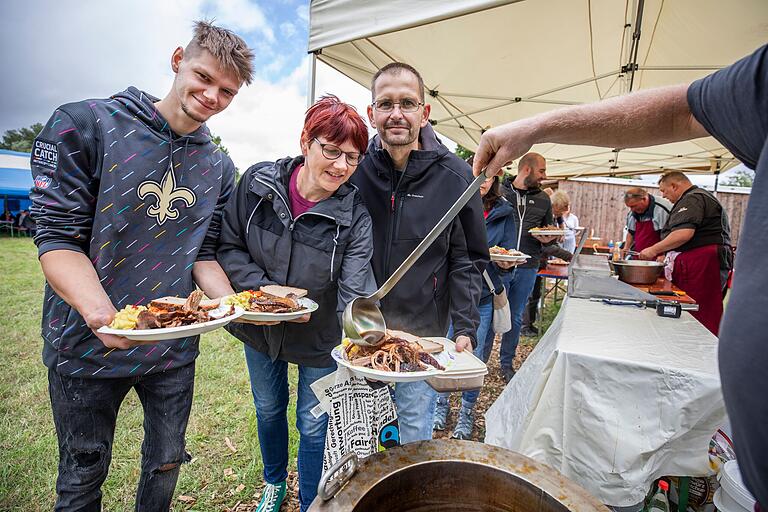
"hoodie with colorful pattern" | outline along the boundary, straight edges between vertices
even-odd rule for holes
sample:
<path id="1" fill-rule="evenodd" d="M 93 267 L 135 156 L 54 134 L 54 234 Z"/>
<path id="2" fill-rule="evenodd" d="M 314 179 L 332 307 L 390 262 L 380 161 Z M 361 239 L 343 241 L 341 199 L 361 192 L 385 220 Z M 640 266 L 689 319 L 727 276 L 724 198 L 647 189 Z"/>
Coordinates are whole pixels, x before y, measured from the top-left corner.
<path id="1" fill-rule="evenodd" d="M 234 167 L 230 158 L 213 143 L 206 125 L 187 135 L 175 135 L 154 105 L 157 99 L 132 87 L 107 99 L 93 99 L 59 106 L 35 140 L 30 162 L 34 183 L 31 214 L 38 226 L 35 241 L 40 255 L 53 250 L 73 250 L 89 256 L 102 285 L 117 310 L 129 304 L 140 305 L 162 296 L 186 296 L 195 288 L 191 271 L 195 261 L 214 260 L 222 209 L 234 186 Z M 81 315 L 46 285 L 43 307 L 42 331 L 44 364 L 60 373 L 88 378 L 113 378 L 150 374 L 192 363 L 198 354 L 198 336 L 171 340 L 124 350 L 106 348 L 87 326 Z"/>

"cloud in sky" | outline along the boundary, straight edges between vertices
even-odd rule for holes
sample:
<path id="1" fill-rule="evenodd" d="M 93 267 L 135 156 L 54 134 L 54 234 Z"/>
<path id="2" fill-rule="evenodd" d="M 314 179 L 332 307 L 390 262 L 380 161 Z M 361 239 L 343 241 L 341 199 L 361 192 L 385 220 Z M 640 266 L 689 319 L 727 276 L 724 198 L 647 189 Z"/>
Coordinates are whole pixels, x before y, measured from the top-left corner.
<path id="1" fill-rule="evenodd" d="M 0 98 L 0 132 L 46 121 L 57 105 L 86 98 L 106 97 L 132 84 L 160 98 L 167 93 L 173 80 L 169 57 L 177 46 L 186 44 L 191 37 L 193 20 L 215 17 L 216 23 L 239 32 L 257 52 L 257 78 L 250 87 L 243 87 L 231 106 L 208 123 L 213 132 L 221 136 L 240 170 L 258 161 L 297 154 L 299 136 L 307 103 L 308 78 L 307 33 L 307 4 L 290 1 L 254 3 L 243 0 L 162 0 L 134 0 L 130 2 L 83 0 L 75 4 L 55 1 L 31 0 L 25 2 L 5 2 L 0 5 L 0 44 L 5 49 L 0 57 L 0 66 L 5 70 Z M 330 91 L 353 105 L 364 115 L 368 96 L 367 90 L 320 63 L 317 74 L 317 95 Z"/>
<path id="2" fill-rule="evenodd" d="M 256 31 L 260 32 L 268 43 L 275 43 L 275 37 L 272 25 L 265 17 L 264 13 L 258 4 L 244 0 L 214 0 L 203 5 L 204 12 L 209 13 L 218 23 L 231 29 L 238 33 L 243 32 L 248 33 Z"/>

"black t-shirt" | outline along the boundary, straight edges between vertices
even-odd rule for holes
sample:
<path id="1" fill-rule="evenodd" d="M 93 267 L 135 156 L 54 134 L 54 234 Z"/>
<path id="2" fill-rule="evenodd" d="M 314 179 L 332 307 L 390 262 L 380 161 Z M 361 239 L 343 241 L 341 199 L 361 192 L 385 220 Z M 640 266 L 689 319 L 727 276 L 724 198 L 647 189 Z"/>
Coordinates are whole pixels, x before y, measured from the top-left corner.
<path id="1" fill-rule="evenodd" d="M 768 248 L 768 132 L 768 46 L 763 46 L 754 53 L 730 66 L 692 84 L 688 90 L 688 103 L 695 118 L 740 160 L 757 172 L 742 228 L 736 260 L 733 287 L 720 329 L 719 362 L 724 398 L 733 429 L 733 436 L 741 473 L 748 487 L 764 509 L 768 506 L 768 399 L 764 394 L 768 385 L 768 275 L 764 263 Z"/>
<path id="2" fill-rule="evenodd" d="M 694 185 L 683 194 L 673 207 L 661 234 L 663 239 L 673 231 L 686 228 L 695 230 L 693 237 L 687 242 L 675 249 L 679 251 L 685 251 L 708 245 L 715 244 L 719 245 L 730 244 L 730 231 L 726 213 L 717 199 L 709 192 Z"/>

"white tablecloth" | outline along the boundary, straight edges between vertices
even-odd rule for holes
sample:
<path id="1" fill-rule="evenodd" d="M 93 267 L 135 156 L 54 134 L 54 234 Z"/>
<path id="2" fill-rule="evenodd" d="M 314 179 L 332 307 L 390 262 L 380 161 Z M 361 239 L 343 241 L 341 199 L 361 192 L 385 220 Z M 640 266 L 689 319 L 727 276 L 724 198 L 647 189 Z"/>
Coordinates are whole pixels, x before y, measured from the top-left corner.
<path id="1" fill-rule="evenodd" d="M 564 303 L 558 316 L 520 370 L 486 414 L 486 442 L 516 451 L 551 466 L 582 486 L 607 505 L 630 506 L 642 500 L 654 479 L 664 475 L 704 476 L 710 474 L 707 452 L 710 438 L 726 417 L 717 367 L 717 339 L 687 312 L 679 319 L 661 318 L 654 311 L 624 306 L 611 306 L 570 297 Z"/>

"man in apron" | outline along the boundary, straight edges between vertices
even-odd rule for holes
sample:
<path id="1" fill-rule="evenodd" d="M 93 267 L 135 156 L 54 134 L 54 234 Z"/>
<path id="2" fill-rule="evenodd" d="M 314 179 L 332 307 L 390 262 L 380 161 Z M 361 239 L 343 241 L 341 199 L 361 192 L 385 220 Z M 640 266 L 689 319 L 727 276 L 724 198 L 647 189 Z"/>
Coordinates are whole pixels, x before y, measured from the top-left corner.
<path id="1" fill-rule="evenodd" d="M 661 233 L 666 223 L 673 205 L 664 198 L 651 195 L 644 189 L 637 187 L 632 187 L 624 193 L 624 202 L 630 211 L 627 216 L 626 226 L 628 231 L 625 245 L 627 249 L 639 252 L 661 241 Z"/>
<path id="2" fill-rule="evenodd" d="M 730 230 L 726 213 L 720 203 L 711 193 L 692 184 L 682 172 L 670 171 L 662 175 L 658 185 L 664 197 L 675 203 L 662 232 L 662 240 L 640 252 L 640 258 L 650 260 L 666 253 L 666 264 L 672 267 L 672 282 L 691 296 L 699 304 L 699 310 L 691 314 L 714 334 L 718 335 L 719 325 L 723 312 L 722 296 L 723 272 L 730 268 Z"/>

